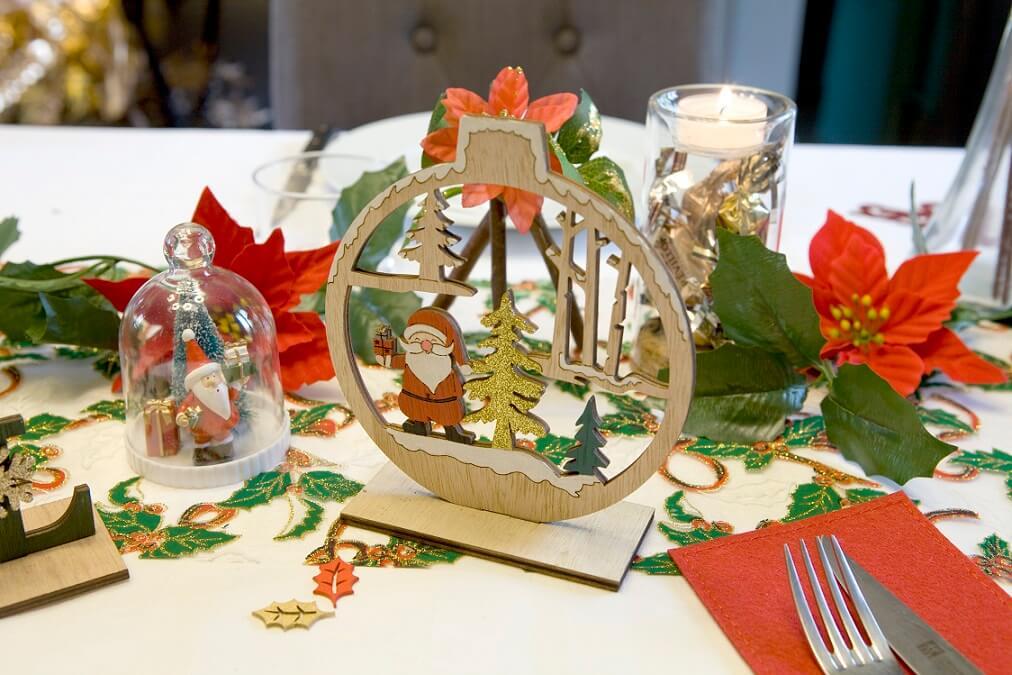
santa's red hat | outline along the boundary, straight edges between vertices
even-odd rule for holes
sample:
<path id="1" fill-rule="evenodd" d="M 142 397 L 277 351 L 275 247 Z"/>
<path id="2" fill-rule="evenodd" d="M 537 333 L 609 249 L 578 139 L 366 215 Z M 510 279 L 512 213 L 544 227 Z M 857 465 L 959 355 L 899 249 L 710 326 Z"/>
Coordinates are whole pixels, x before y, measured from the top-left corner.
<path id="1" fill-rule="evenodd" d="M 184 380 L 184 384 L 187 390 L 192 389 L 195 383 L 203 377 L 221 371 L 221 365 L 209 359 L 195 339 L 195 332 L 188 328 L 182 331 L 182 338 L 186 344 L 187 374 Z"/>
<path id="2" fill-rule="evenodd" d="M 403 333 L 403 338 L 407 340 L 417 333 L 424 332 L 440 339 L 444 345 L 453 344 L 453 359 L 459 366 L 468 363 L 467 355 L 460 328 L 452 316 L 444 310 L 433 307 L 424 307 L 415 311 L 408 320 L 407 325 Z"/>

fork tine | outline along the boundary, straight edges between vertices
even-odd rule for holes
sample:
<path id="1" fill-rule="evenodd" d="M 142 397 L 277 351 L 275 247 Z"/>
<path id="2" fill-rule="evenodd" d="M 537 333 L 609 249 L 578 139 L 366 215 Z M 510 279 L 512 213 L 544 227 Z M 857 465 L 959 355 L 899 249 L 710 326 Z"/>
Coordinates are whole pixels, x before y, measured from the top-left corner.
<path id="1" fill-rule="evenodd" d="M 842 595 L 839 585 L 833 575 L 833 567 L 824 544 L 825 537 L 818 537 L 816 541 L 820 558 L 834 602 L 848 635 L 859 662 L 866 664 L 876 660 L 875 656 L 864 640 Z"/>
<path id="2" fill-rule="evenodd" d="M 879 658 L 889 660 L 893 658 L 886 638 L 882 632 L 854 576 L 853 572 L 835 535 L 831 535 L 830 539 L 840 568 L 843 574 L 848 593 L 862 621 L 866 631 Z"/>
<path id="3" fill-rule="evenodd" d="M 805 541 L 801 540 L 800 545 L 804 562 L 814 597 L 828 635 L 833 646 L 833 652 L 836 656 L 838 661 L 845 666 L 852 666 L 862 662 L 857 659 L 846 643 L 831 613 L 810 557 Z"/>
<path id="4" fill-rule="evenodd" d="M 808 606 L 794 562 L 788 545 L 784 544 L 784 549 L 789 580 L 792 594 L 797 612 L 804 632 L 811 649 L 823 672 L 839 671 L 842 667 L 828 650 L 823 642 L 812 614 Z"/>

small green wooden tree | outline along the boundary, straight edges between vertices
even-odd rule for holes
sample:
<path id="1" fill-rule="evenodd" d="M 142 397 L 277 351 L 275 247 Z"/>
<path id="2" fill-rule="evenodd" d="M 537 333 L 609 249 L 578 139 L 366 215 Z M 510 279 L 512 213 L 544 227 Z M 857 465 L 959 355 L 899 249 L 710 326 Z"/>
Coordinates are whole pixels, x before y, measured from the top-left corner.
<path id="1" fill-rule="evenodd" d="M 591 396 L 588 400 L 585 408 L 577 422 L 579 428 L 575 436 L 577 443 L 569 449 L 562 467 L 566 471 L 579 474 L 596 476 L 602 483 L 606 480 L 599 470 L 608 466 L 610 461 L 600 450 L 607 442 L 599 430 L 601 420 L 597 412 L 595 396 Z"/>
<path id="2" fill-rule="evenodd" d="M 496 426 L 492 441 L 494 447 L 513 450 L 516 433 L 527 433 L 539 438 L 547 433 L 547 426 L 541 419 L 529 413 L 543 395 L 546 385 L 523 371 L 541 372 L 541 366 L 529 356 L 526 348 L 520 343 L 521 332 L 532 333 L 536 327 L 515 309 L 512 291 L 503 294 L 498 308 L 481 318 L 482 325 L 490 329 L 490 336 L 479 342 L 478 348 L 492 348 L 492 352 L 486 356 L 470 361 L 473 373 L 488 375 L 470 380 L 463 385 L 469 398 L 476 401 L 486 401 L 486 405 L 466 416 L 464 422 L 494 422 Z"/>

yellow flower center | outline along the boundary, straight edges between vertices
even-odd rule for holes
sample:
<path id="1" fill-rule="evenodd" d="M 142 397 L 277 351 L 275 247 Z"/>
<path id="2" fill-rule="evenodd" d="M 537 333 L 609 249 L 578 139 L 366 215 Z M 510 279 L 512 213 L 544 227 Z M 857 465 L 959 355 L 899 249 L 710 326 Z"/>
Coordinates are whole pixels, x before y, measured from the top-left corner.
<path id="1" fill-rule="evenodd" d="M 830 306 L 830 313 L 837 324 L 828 329 L 829 338 L 846 340 L 863 351 L 867 351 L 871 346 L 884 344 L 885 336 L 880 331 L 891 315 L 890 308 L 884 305 L 877 307 L 873 306 L 871 295 L 860 296 L 852 294 L 850 303 L 842 303 Z"/>

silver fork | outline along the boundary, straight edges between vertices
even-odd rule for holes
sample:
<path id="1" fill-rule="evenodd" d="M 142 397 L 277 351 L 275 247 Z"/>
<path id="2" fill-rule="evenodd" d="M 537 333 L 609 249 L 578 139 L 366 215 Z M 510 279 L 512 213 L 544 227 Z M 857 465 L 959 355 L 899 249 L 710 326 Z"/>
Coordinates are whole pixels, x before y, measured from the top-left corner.
<path id="1" fill-rule="evenodd" d="M 836 609 L 849 638 L 849 647 L 832 615 L 818 579 L 805 540 L 801 541 L 801 551 L 812 591 L 832 647 L 832 652 L 823 641 L 803 590 L 802 584 L 789 547 L 785 543 L 784 550 L 791 589 L 796 608 L 809 644 L 824 673 L 849 672 L 857 671 L 862 675 L 899 675 L 903 672 L 890 650 L 888 643 L 870 609 L 836 537 L 817 537 L 816 543 L 821 564 Z M 834 557 L 842 573 L 847 592 L 871 641 L 870 645 L 866 643 L 844 599 L 838 582 L 834 577 L 830 554 Z M 832 550 L 827 554 L 826 539 Z"/>

